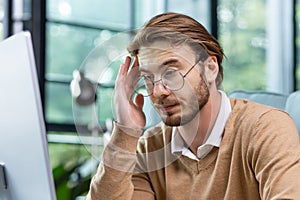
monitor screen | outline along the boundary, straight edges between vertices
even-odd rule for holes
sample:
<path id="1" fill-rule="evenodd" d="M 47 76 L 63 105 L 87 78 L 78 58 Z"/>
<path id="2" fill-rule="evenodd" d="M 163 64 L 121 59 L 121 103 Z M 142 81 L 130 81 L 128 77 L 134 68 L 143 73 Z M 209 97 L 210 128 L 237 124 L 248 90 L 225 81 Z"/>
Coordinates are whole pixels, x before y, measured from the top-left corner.
<path id="1" fill-rule="evenodd" d="M 34 59 L 31 37 L 30 33 L 25 31 L 14 35 L 0 43 L 0 138 L 0 200 L 51 200 L 56 199 L 51 167 L 50 166 L 46 134 L 39 90 L 38 81 Z"/>

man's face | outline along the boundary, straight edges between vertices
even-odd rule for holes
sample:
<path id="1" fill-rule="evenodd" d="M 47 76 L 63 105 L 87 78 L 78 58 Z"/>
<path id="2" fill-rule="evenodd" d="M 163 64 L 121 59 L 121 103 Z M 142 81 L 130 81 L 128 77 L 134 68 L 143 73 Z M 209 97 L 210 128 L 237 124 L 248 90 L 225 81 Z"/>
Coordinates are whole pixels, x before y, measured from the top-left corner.
<path id="1" fill-rule="evenodd" d="M 140 66 L 141 75 L 152 76 L 154 81 L 159 81 L 154 84 L 153 92 L 150 98 L 154 106 L 160 115 L 165 124 L 172 126 L 180 126 L 185 124 L 192 120 L 199 112 L 202 107 L 207 103 L 209 96 L 209 91 L 204 79 L 205 77 L 201 75 L 202 62 L 196 63 L 197 62 L 195 54 L 191 49 L 191 48 L 185 45 L 174 47 L 165 42 L 156 42 L 150 47 L 144 47 L 140 49 L 138 57 Z M 173 69 L 178 71 L 184 76 L 195 63 L 197 65 L 183 78 L 184 84 L 179 90 L 172 90 L 162 84 L 160 80 L 163 73 L 168 69 Z"/>

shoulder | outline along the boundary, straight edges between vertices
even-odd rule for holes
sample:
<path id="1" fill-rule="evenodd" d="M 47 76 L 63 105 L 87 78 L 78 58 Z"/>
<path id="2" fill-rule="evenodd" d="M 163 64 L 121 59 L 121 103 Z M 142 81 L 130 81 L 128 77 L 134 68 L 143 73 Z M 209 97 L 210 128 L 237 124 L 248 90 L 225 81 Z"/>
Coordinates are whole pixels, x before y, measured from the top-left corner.
<path id="1" fill-rule="evenodd" d="M 234 122 L 243 124 L 248 123 L 248 125 L 251 124 L 255 125 L 258 121 L 263 122 L 273 122 L 280 119 L 281 120 L 288 121 L 288 123 L 292 123 L 292 119 L 289 115 L 289 114 L 282 110 L 269 106 L 253 102 L 248 100 L 234 99 L 231 98 L 230 101 L 231 102 L 232 112 L 230 117 L 233 118 Z"/>
<path id="2" fill-rule="evenodd" d="M 228 121 L 228 128 L 236 134 L 249 134 L 249 137 L 256 140 L 256 142 L 260 140 L 268 141 L 273 140 L 281 140 L 288 137 L 293 139 L 298 143 L 299 139 L 298 132 L 294 122 L 287 112 L 273 107 L 260 104 L 246 100 L 230 99 L 232 107 L 232 112 L 230 117 Z"/>

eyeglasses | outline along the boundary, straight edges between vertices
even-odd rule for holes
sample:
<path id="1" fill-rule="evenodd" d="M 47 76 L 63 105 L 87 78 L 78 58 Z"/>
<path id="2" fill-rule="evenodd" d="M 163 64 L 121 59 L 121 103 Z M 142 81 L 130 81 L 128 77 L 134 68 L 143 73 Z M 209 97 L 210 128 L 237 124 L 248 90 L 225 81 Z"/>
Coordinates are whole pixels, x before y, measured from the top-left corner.
<path id="1" fill-rule="evenodd" d="M 161 75 L 161 79 L 154 81 L 154 75 L 144 75 L 140 76 L 139 81 L 138 79 L 137 86 L 135 92 L 139 94 L 141 94 L 145 97 L 152 96 L 154 87 L 157 82 L 162 82 L 163 86 L 172 91 L 176 91 L 181 89 L 184 85 L 184 79 L 189 73 L 198 63 L 200 61 L 198 61 L 183 75 L 181 72 L 175 69 L 171 68 L 166 69 Z"/>

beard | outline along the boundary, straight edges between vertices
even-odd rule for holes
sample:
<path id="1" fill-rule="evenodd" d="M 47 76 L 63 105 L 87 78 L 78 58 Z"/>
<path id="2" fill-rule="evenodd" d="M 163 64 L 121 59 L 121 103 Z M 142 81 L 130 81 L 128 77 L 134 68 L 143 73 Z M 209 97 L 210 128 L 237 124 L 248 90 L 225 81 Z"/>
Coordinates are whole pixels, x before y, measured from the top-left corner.
<path id="1" fill-rule="evenodd" d="M 177 97 L 176 101 L 171 104 L 178 104 L 179 109 L 172 111 L 162 111 L 161 109 L 157 109 L 157 110 L 160 114 L 162 120 L 166 125 L 171 126 L 181 126 L 186 124 L 196 117 L 200 110 L 205 106 L 208 101 L 210 94 L 207 84 L 205 82 L 201 76 L 200 82 L 197 87 L 193 89 L 189 88 L 189 95 L 185 95 L 184 100 L 181 100 L 181 99 Z M 160 99 L 158 105 L 160 105 L 167 104 L 171 102 L 166 99 Z"/>

